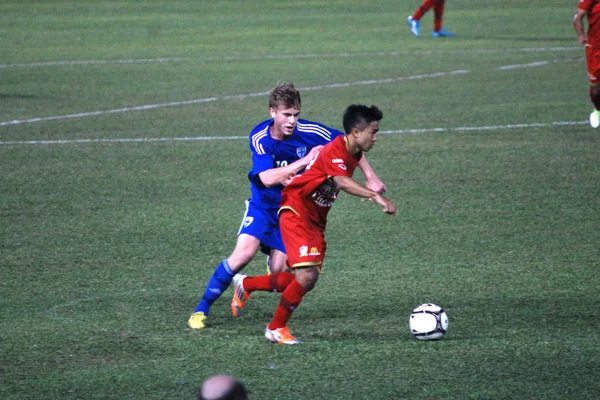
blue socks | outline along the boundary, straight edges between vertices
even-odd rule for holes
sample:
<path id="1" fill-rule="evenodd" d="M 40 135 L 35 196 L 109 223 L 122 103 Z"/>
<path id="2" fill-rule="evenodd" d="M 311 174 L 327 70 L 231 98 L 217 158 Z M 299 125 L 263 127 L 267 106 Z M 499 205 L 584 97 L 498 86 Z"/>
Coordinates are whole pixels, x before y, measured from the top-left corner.
<path id="1" fill-rule="evenodd" d="M 203 312 L 207 316 L 209 315 L 210 307 L 221 295 L 228 288 L 232 281 L 235 274 L 230 268 L 226 259 L 218 265 L 209 281 L 203 297 L 194 312 Z"/>

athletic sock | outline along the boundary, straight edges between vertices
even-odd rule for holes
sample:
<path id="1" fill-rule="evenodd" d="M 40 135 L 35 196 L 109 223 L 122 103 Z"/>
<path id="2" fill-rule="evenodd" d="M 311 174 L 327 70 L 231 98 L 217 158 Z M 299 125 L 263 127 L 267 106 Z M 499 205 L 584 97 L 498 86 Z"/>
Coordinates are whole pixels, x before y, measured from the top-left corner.
<path id="1" fill-rule="evenodd" d="M 203 312 L 207 317 L 209 314 L 211 305 L 213 304 L 230 285 L 235 274 L 231 269 L 226 259 L 218 265 L 210 279 L 203 297 L 196 309 L 195 312 Z"/>
<path id="2" fill-rule="evenodd" d="M 281 328 L 286 326 L 289 319 L 296 308 L 298 307 L 302 300 L 304 295 L 308 292 L 295 278 L 283 292 L 281 296 L 280 302 L 277 308 L 274 316 L 271 322 L 267 327 L 272 330 Z"/>
<path id="3" fill-rule="evenodd" d="M 596 96 L 594 96 L 594 90 L 592 86 L 590 86 L 589 92 L 589 96 L 591 101 L 594 106 L 595 110 L 600 110 L 600 95 Z"/>
<path id="4" fill-rule="evenodd" d="M 412 19 L 417 21 L 420 20 L 423 15 L 435 4 L 436 0 L 425 0 L 422 4 L 415 12 L 412 16 Z"/>
<path id="5" fill-rule="evenodd" d="M 295 281 L 295 275 L 288 272 L 281 272 L 268 275 L 253 277 L 246 277 L 243 282 L 244 290 L 250 293 L 254 291 L 264 291 L 283 292 L 294 279 Z"/>
<path id="6" fill-rule="evenodd" d="M 434 31 L 438 32 L 441 30 L 442 26 L 442 20 L 444 9 L 444 1 L 439 1 L 435 3 L 434 8 Z"/>

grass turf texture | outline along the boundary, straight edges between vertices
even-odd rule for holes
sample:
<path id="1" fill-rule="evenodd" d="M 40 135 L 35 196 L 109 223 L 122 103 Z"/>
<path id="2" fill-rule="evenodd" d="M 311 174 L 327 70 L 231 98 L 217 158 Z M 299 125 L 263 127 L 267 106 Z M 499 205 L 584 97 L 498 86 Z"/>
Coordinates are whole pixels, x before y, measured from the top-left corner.
<path id="1" fill-rule="evenodd" d="M 593 399 L 600 390 L 596 371 L 600 370 L 598 268 L 600 173 L 600 133 L 583 124 L 589 112 L 585 66 L 570 23 L 576 5 L 558 1 L 461 1 L 447 2 L 445 27 L 459 35 L 449 40 L 430 39 L 432 14 L 423 18 L 420 39 L 409 34 L 405 20 L 420 1 L 340 2 L 71 2 L 2 2 L 0 122 L 217 97 L 215 101 L 77 118 L 0 126 L 0 220 L 0 319 L 0 399 L 48 398 L 191 399 L 204 378 L 220 372 L 235 375 L 246 384 L 252 398 Z M 17 144 L 22 141 L 246 136 L 252 126 L 267 116 L 266 96 L 223 98 L 265 92 L 279 81 L 290 79 L 303 89 L 303 117 L 340 127 L 342 109 L 354 102 L 379 105 L 384 110 L 383 131 L 442 128 L 446 130 L 384 135 L 368 157 L 399 207 L 397 219 L 391 219 L 370 203 L 342 194 L 330 215 L 328 256 L 321 281 L 296 312 L 289 326 L 306 343 L 289 347 L 268 345 L 262 336 L 279 296 L 255 293 L 242 320 L 230 318 L 228 293 L 214 306 L 208 330 L 190 331 L 185 324 L 216 264 L 232 250 L 248 190 L 249 153 L 246 139 L 122 143 Z M 417 304 L 431 301 L 442 305 L 450 317 L 449 334 L 440 342 L 416 342 L 408 331 L 408 315 Z M 246 272 L 263 273 L 264 259 L 257 256 Z M 480 126 L 499 126 L 494 129 L 456 130 Z M 31 65 L 72 61 L 104 62 Z M 529 68 L 501 68 L 529 64 Z"/>

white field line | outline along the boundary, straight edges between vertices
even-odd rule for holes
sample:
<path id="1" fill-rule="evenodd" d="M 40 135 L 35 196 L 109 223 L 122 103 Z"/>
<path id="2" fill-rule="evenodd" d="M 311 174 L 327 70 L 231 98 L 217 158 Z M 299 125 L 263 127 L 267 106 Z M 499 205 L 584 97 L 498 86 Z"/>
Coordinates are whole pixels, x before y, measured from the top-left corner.
<path id="1" fill-rule="evenodd" d="M 338 53 L 275 55 L 253 56 L 210 56 L 188 57 L 160 58 L 128 59 L 98 60 L 85 60 L 36 62 L 28 63 L 0 64 L 0 68 L 26 68 L 82 65 L 123 64 L 150 63 L 175 63 L 191 61 L 244 61 L 294 59 L 335 58 L 367 57 L 374 56 L 428 55 L 445 54 L 491 54 L 509 52 L 558 52 L 583 51 L 582 47 L 538 47 L 530 48 L 502 49 L 484 49 L 462 50 L 430 50 L 374 52 Z"/>
<path id="2" fill-rule="evenodd" d="M 108 110 L 85 112 L 71 114 L 10 121 L 0 122 L 0 127 L 5 126 L 48 121 L 78 118 L 136 111 L 148 110 L 161 108 L 203 103 L 235 99 L 245 99 L 250 97 L 267 96 L 269 91 L 253 93 L 206 98 L 175 102 L 163 103 Z M 369 85 L 391 83 L 403 81 L 436 78 L 445 76 L 470 73 L 470 70 L 454 70 L 456 71 L 441 72 L 403 77 L 399 77 L 382 79 L 323 85 L 309 87 L 299 88 L 300 91 L 312 91 L 364 85 Z M 526 68 L 537 67 L 553 63 L 576 61 L 583 58 L 572 58 L 568 59 L 563 59 L 535 62 L 525 64 L 502 66 L 494 68 L 497 70 L 506 70 L 520 68 Z"/>
<path id="3" fill-rule="evenodd" d="M 219 137 L 215 136 L 205 136 L 203 137 L 174 137 L 152 138 L 124 138 L 102 139 L 83 139 L 61 140 L 49 140 L 13 141 L 0 141 L 0 145 L 49 145 L 72 144 L 108 143 L 133 143 L 156 142 L 166 142 L 189 141 L 206 141 L 229 140 L 239 140 L 243 139 L 247 140 L 249 136 L 223 136 Z"/>
<path id="4" fill-rule="evenodd" d="M 467 126 L 451 128 L 436 128 L 414 129 L 380 131 L 379 134 L 389 135 L 400 134 L 436 133 L 449 132 L 487 131 L 494 130 L 519 129 L 544 128 L 563 126 L 584 125 L 588 124 L 588 121 L 557 121 L 559 122 L 539 123 L 498 125 L 484 126 L 475 126 L 467 127 Z"/>
<path id="5" fill-rule="evenodd" d="M 0 146 L 17 145 L 53 145 L 76 144 L 109 143 L 138 143 L 161 142 L 196 141 L 235 140 L 247 140 L 248 136 L 225 136 L 219 137 L 214 136 L 210 137 L 192 137 L 138 138 L 91 139 L 56 140 L 30 141 L 0 141 Z M 396 130 L 380 131 L 379 134 L 388 135 L 416 134 L 425 133 L 460 132 L 517 129 L 546 128 L 564 126 L 587 125 L 589 121 L 559 121 L 548 123 L 513 124 L 503 125 L 479 126 L 467 126 L 451 128 L 433 128 Z"/>
<path id="6" fill-rule="evenodd" d="M 205 103 L 227 100 L 237 99 L 241 100 L 251 97 L 257 97 L 268 96 L 269 92 L 262 92 L 206 98 L 183 101 L 155 104 L 100 111 L 86 112 L 55 116 L 0 122 L 0 126 L 17 125 L 29 123 L 86 117 L 145 110 L 194 104 Z M 455 70 L 457 71 L 442 72 L 405 77 L 387 78 L 387 79 L 363 81 L 344 83 L 323 85 L 301 88 L 297 88 L 301 91 L 312 91 L 335 88 L 397 82 L 401 81 L 431 78 L 435 78 L 444 76 L 469 73 L 469 70 Z"/>

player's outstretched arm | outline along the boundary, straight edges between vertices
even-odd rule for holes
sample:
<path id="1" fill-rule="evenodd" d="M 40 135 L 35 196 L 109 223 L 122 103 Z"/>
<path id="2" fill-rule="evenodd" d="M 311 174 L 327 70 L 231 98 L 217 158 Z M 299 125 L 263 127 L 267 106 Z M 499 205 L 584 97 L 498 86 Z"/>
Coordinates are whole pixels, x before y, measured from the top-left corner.
<path id="1" fill-rule="evenodd" d="M 358 164 L 364 175 L 366 180 L 366 187 L 378 193 L 384 193 L 387 189 L 386 185 L 381 181 L 372 168 L 368 162 L 364 154 L 363 155 Z"/>
<path id="2" fill-rule="evenodd" d="M 312 160 L 316 157 L 323 146 L 316 146 L 304 157 L 286 166 L 277 168 L 272 168 L 259 173 L 259 177 L 265 186 L 269 187 L 281 184 L 286 186 L 296 174 L 308 166 Z"/>
<path id="3" fill-rule="evenodd" d="M 371 199 L 381 206 L 383 210 L 386 214 L 395 215 L 395 206 L 392 200 L 388 199 L 382 195 L 366 187 L 359 182 L 348 176 L 334 176 L 333 179 L 338 188 L 352 195 L 359 197 L 367 198 Z"/>

